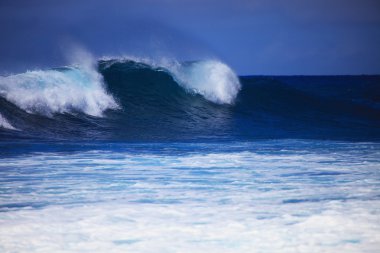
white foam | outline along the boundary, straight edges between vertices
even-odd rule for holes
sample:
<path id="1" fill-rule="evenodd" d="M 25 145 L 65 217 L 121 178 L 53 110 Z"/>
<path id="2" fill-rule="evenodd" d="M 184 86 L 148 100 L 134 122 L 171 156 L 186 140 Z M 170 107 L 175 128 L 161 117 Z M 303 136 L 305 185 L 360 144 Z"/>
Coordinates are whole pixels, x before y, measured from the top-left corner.
<path id="1" fill-rule="evenodd" d="M 164 252 L 220 252 L 224 253 L 241 252 L 324 252 L 328 253 L 339 252 L 377 252 L 380 241 L 378 234 L 379 225 L 377 215 L 370 212 L 365 208 L 361 208 L 350 204 L 340 204 L 330 208 L 334 211 L 327 211 L 304 217 L 297 217 L 287 213 L 272 219 L 258 219 L 254 217 L 255 208 L 249 206 L 209 205 L 158 205 L 146 204 L 134 205 L 108 202 L 101 204 L 88 204 L 84 206 L 64 207 L 57 206 L 39 210 L 24 210 L 2 213 L 0 220 L 0 251 L 5 252 L 139 252 L 143 253 Z M 372 203 L 369 208 L 375 208 L 378 203 Z"/>
<path id="2" fill-rule="evenodd" d="M 379 178 L 377 174 L 379 166 L 379 145 L 370 144 L 345 143 L 350 148 L 329 152 L 325 150 L 309 151 L 303 149 L 296 151 L 266 152 L 261 149 L 258 153 L 249 151 L 225 153 L 194 152 L 182 154 L 172 153 L 131 153 L 120 150 L 67 153 L 36 153 L 32 155 L 0 158 L 0 177 L 5 179 L 0 201 L 3 211 L 0 216 L 0 252 L 220 252 L 332 252 L 377 252 L 380 245 L 379 228 Z M 49 203 L 44 208 L 33 208 L 29 207 L 30 202 Z M 10 203 L 26 204 L 24 208 L 6 207 Z M 302 201 L 291 203 L 283 202 L 290 199 Z"/>
<path id="3" fill-rule="evenodd" d="M 54 70 L 42 70 L 28 71 L 24 73 L 2 77 L 0 77 L 0 95 L 29 113 L 37 113 L 49 116 L 55 113 L 70 113 L 74 111 L 79 111 L 94 116 L 101 116 L 104 111 L 108 109 L 116 109 L 118 106 L 113 97 L 107 93 L 104 87 L 102 77 L 96 70 L 90 55 L 81 53 L 78 57 L 81 61 L 78 66 Z"/>
<path id="4" fill-rule="evenodd" d="M 0 127 L 13 130 L 15 130 L 17 129 L 13 127 L 0 113 Z"/>
<path id="5" fill-rule="evenodd" d="M 170 70 L 174 75 L 175 79 L 183 86 L 187 89 L 195 93 L 200 94 L 210 101 L 221 104 L 232 104 L 241 88 L 239 80 L 235 73 L 225 64 L 219 61 L 213 60 L 208 60 L 206 61 L 200 61 L 170 66 Z"/>

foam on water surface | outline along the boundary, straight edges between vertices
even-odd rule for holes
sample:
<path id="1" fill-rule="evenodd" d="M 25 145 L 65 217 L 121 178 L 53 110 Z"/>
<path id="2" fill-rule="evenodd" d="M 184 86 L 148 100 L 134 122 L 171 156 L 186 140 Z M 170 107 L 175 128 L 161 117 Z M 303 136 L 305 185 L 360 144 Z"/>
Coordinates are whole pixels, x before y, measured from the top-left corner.
<path id="1" fill-rule="evenodd" d="M 327 252 L 376 252 L 380 246 L 379 191 L 380 147 L 374 143 L 342 143 L 278 141 L 274 143 L 228 145 L 226 149 L 210 144 L 188 144 L 172 145 L 164 144 L 138 145 L 127 147 L 118 146 L 111 150 L 98 150 L 73 152 L 33 153 L 29 155 L 1 157 L 0 234 L 0 251 L 5 252 L 94 252 Z"/>

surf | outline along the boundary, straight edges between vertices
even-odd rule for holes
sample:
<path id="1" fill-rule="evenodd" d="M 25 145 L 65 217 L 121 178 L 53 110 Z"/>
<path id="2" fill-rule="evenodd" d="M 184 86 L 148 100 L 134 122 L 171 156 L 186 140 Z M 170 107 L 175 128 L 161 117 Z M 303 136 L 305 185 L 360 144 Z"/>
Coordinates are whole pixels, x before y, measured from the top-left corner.
<path id="1" fill-rule="evenodd" d="M 14 75 L 0 77 L 0 96 L 24 110 L 28 113 L 41 114 L 49 117 L 55 113 L 64 113 L 81 112 L 93 116 L 101 117 L 104 111 L 110 109 L 117 109 L 118 105 L 115 98 L 106 91 L 102 75 L 91 65 L 79 65 L 46 70 L 36 70 Z M 235 73 L 226 65 L 221 62 L 213 60 L 202 61 L 179 63 L 175 61 L 165 64 L 159 67 L 152 65 L 137 62 L 135 67 L 139 64 L 141 69 L 148 68 L 154 71 L 164 71 L 174 79 L 178 85 L 185 89 L 189 94 L 200 94 L 208 100 L 220 104 L 232 104 L 238 93 L 241 87 L 239 80 Z M 112 60 L 108 62 L 106 68 L 115 63 L 125 63 L 132 60 L 124 59 L 122 60 Z"/>
<path id="2" fill-rule="evenodd" d="M 230 67 L 221 61 L 209 60 L 179 62 L 171 59 L 161 59 L 157 60 L 133 57 L 103 58 L 96 60 L 82 55 L 76 63 L 65 67 L 42 70 L 34 70 L 23 73 L 0 77 L 0 139 L 30 138 L 70 140 L 118 140 L 139 141 L 188 140 L 207 141 L 291 138 L 339 139 L 362 140 L 380 138 L 379 123 L 379 101 L 378 76 L 314 77 L 284 77 L 238 76 Z"/>

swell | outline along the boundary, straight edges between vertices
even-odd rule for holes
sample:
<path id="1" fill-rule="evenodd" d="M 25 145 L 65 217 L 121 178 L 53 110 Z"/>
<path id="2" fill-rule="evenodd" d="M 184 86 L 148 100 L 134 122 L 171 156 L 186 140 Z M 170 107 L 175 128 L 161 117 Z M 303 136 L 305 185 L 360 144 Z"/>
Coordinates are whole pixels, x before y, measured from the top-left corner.
<path id="1" fill-rule="evenodd" d="M 276 77 L 242 77 L 243 88 L 236 102 L 235 112 L 243 116 L 238 117 L 241 126 L 240 131 L 251 132 L 251 129 L 268 138 L 311 138 L 318 139 L 379 140 L 380 134 L 379 128 L 380 124 L 380 109 L 376 106 L 380 101 L 380 76 L 299 76 Z"/>
<path id="2" fill-rule="evenodd" d="M 238 78 L 225 64 L 213 61 L 179 63 L 175 62 L 163 63 L 125 59 L 99 60 L 96 68 L 73 67 L 46 71 L 42 73 L 33 73 L 34 76 L 51 78 L 51 71 L 58 71 L 53 76 L 64 73 L 63 81 L 42 85 L 33 79 L 25 82 L 25 76 L 21 75 L 23 81 L 14 81 L 16 88 L 4 85 L 4 78 L 0 83 L 0 140 L 20 138 L 74 140 L 147 141 L 226 140 L 240 140 L 294 138 L 369 140 L 380 140 L 379 76 L 341 77 L 242 77 Z M 22 99 L 12 99 L 9 94 L 17 91 L 29 91 L 32 86 L 33 91 L 34 104 Z M 45 94 L 53 88 L 59 94 L 53 99 Z"/>

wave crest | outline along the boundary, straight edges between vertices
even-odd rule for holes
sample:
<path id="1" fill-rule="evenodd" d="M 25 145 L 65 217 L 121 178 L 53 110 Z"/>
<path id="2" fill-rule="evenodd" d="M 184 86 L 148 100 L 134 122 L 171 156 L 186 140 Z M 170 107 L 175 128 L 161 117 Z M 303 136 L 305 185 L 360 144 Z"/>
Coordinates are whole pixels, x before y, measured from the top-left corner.
<path id="1" fill-rule="evenodd" d="M 101 75 L 93 69 L 88 67 L 67 67 L 58 69 L 30 71 L 20 74 L 12 75 L 4 77 L 0 77 L 0 95 L 27 112 L 50 116 L 54 113 L 68 113 L 76 111 L 82 112 L 94 116 L 101 116 L 104 111 L 108 109 L 117 108 L 118 106 L 112 96 L 107 93 L 103 86 Z"/>
<path id="2" fill-rule="evenodd" d="M 200 94 L 210 101 L 221 104 L 232 104 L 241 88 L 239 80 L 236 74 L 225 64 L 221 62 L 213 60 L 190 62 L 182 64 L 178 64 L 170 68 L 177 82 L 189 91 Z"/>

